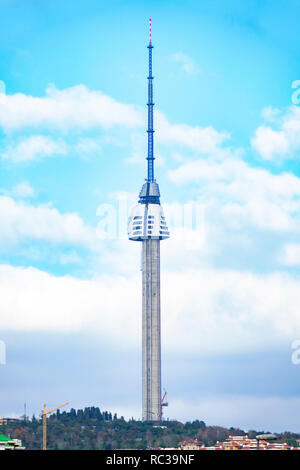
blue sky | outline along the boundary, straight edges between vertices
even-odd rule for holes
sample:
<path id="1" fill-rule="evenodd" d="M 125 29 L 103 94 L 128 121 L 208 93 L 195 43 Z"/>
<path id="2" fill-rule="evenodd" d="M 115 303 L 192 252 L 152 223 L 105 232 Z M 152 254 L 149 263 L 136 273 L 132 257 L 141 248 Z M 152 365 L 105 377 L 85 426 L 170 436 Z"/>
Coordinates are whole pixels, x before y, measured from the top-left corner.
<path id="1" fill-rule="evenodd" d="M 0 23 L 0 80 L 7 93 L 0 94 L 0 282 L 1 340 L 6 343 L 7 365 L 0 365 L 2 400 L 0 415 L 21 415 L 26 401 L 28 412 L 38 414 L 44 402 L 51 406 L 66 400 L 74 407 L 97 405 L 128 417 L 141 415 L 141 305 L 140 246 L 126 239 L 126 220 L 145 178 L 148 18 L 152 18 L 154 53 L 155 139 L 156 173 L 172 238 L 162 243 L 162 266 L 163 386 L 168 390 L 170 407 L 164 413 L 171 419 L 203 419 L 206 423 L 274 431 L 299 430 L 299 373 L 296 342 L 300 337 L 299 301 L 300 233 L 300 105 L 295 94 L 299 86 L 300 41 L 298 32 L 300 1 L 275 1 L 125 1 L 1 1 Z"/>

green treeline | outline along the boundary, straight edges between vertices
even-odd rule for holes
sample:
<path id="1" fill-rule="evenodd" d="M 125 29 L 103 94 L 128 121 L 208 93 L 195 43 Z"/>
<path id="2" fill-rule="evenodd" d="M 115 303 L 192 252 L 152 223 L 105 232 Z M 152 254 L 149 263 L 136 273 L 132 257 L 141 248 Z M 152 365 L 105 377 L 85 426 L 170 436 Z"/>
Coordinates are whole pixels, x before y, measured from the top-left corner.
<path id="1" fill-rule="evenodd" d="M 68 412 L 59 410 L 47 419 L 47 448 L 56 450 L 79 449 L 91 450 L 112 449 L 143 449 L 159 447 L 178 447 L 179 442 L 187 439 L 196 438 L 208 446 L 213 445 L 218 441 L 223 441 L 230 435 L 245 435 L 244 430 L 214 426 L 206 426 L 204 422 L 198 419 L 192 422 L 183 423 L 176 421 L 166 421 L 161 423 L 159 427 L 152 423 L 125 419 L 107 411 L 102 411 L 97 407 L 87 407 L 79 410 L 72 409 Z M 12 438 L 21 439 L 24 446 L 28 449 L 41 449 L 42 441 L 42 420 L 33 416 L 31 420 L 21 420 L 0 426 L 0 432 Z M 277 436 L 281 439 L 295 446 L 295 439 L 300 437 L 298 434 L 286 433 Z M 248 431 L 249 437 L 255 437 L 258 431 Z"/>

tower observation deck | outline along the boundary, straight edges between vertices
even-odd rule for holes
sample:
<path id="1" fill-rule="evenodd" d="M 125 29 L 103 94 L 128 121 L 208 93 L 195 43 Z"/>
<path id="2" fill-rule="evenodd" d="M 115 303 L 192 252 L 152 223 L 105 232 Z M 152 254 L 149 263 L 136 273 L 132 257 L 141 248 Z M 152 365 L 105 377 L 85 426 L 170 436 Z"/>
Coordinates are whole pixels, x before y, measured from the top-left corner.
<path id="1" fill-rule="evenodd" d="M 160 202 L 160 196 L 159 187 L 154 177 L 154 159 L 153 94 L 152 56 L 153 47 L 151 36 L 151 19 L 150 22 L 150 35 L 148 47 L 149 60 L 148 83 L 148 127 L 147 131 L 148 141 L 147 166 L 147 177 L 139 195 L 139 202 L 133 209 L 129 218 L 128 229 L 128 236 L 130 240 L 142 242 L 142 350 L 142 363 L 143 407 L 142 416 L 144 421 L 160 421 L 162 416 L 161 375 L 161 323 L 160 300 L 160 241 L 169 238 L 169 232 Z"/>

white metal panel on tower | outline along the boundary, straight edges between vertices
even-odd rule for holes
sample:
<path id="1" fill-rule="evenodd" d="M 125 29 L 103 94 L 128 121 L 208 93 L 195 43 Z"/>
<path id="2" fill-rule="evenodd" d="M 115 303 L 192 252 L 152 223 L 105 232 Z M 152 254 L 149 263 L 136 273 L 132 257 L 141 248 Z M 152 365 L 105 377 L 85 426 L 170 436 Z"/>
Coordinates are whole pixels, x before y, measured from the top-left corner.
<path id="1" fill-rule="evenodd" d="M 150 239 L 157 239 L 161 240 L 169 238 L 170 236 L 161 204 L 144 204 L 138 203 L 133 209 L 129 218 L 128 225 L 128 236 L 130 240 L 139 241 Z"/>

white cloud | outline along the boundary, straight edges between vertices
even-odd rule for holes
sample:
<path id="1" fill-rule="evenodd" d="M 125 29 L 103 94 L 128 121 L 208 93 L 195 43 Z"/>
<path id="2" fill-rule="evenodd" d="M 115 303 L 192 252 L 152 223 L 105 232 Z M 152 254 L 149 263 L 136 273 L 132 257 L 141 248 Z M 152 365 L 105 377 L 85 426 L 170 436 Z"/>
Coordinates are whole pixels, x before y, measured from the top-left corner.
<path id="1" fill-rule="evenodd" d="M 275 129 L 265 125 L 258 127 L 251 141 L 252 146 L 264 159 L 269 160 L 275 159 L 280 161 L 285 158 L 298 158 L 298 154 L 300 149 L 300 109 L 296 106 L 292 106 L 281 112 L 277 109 L 274 109 L 270 107 L 264 109 L 262 114 L 265 120 L 273 123 Z"/>
<path id="2" fill-rule="evenodd" d="M 53 155 L 65 155 L 68 150 L 67 145 L 61 139 L 57 141 L 52 138 L 39 135 L 35 135 L 21 140 L 18 144 L 14 145 L 8 145 L 8 146 L 1 155 L 2 159 L 16 163 L 28 162 L 36 159 Z"/>
<path id="3" fill-rule="evenodd" d="M 219 354 L 225 351 L 252 351 L 260 347 L 266 349 L 270 346 L 277 345 L 299 336 L 300 332 L 300 321 L 298 313 L 300 305 L 297 292 L 300 286 L 298 280 L 286 274 L 276 273 L 261 275 L 243 271 L 202 268 L 196 268 L 181 272 L 163 273 L 162 278 L 164 283 L 163 298 L 163 333 L 167 348 L 183 348 L 186 354 L 199 352 L 207 354 Z"/>
<path id="4" fill-rule="evenodd" d="M 234 224 L 236 228 L 245 229 L 250 226 L 265 230 L 300 231 L 300 179 L 293 174 L 285 173 L 275 175 L 264 169 L 252 167 L 240 159 L 231 157 L 225 160 L 220 161 L 214 158 L 189 161 L 176 169 L 168 171 L 170 179 L 177 184 L 184 184 L 197 183 L 201 184 L 201 188 L 198 192 L 200 200 L 209 204 L 208 211 L 220 215 L 219 224 Z"/>
<path id="5" fill-rule="evenodd" d="M 52 85 L 47 89 L 45 97 L 37 97 L 26 95 L 19 93 L 12 95 L 5 95 L 5 99 L 0 108 L 0 125 L 7 132 L 16 131 L 24 128 L 37 127 L 44 127 L 62 130 L 67 130 L 73 128 L 87 129 L 94 128 L 109 128 L 116 125 L 135 126 L 142 124 L 142 119 L 140 113 L 131 105 L 120 103 L 98 91 L 89 90 L 85 85 L 79 85 L 62 90 L 58 90 Z"/>
<path id="6" fill-rule="evenodd" d="M 41 205 L 35 206 L 27 204 L 21 201 L 17 202 L 8 196 L 0 196 L 0 217 L 1 221 L 0 244 L 8 244 L 20 242 L 26 240 L 46 241 L 52 243 L 63 243 L 86 246 L 92 249 L 97 247 L 99 243 L 94 229 L 85 225 L 82 219 L 75 213 L 70 213 L 62 214 L 56 209 L 49 206 L 45 206 Z"/>
<path id="7" fill-rule="evenodd" d="M 99 279 L 89 280 L 80 280 L 69 276 L 57 277 L 33 268 L 15 268 L 10 266 L 2 265 L 0 269 L 0 309 L 2 313 L 0 321 L 1 328 L 9 330 L 44 331 L 77 331 L 81 329 L 88 329 L 97 330 L 103 338 L 111 338 L 112 342 L 122 340 L 124 336 L 130 338 L 130 342 L 136 345 L 139 344 L 139 324 L 135 308 L 136 289 L 133 282 L 123 278 L 103 276 Z M 124 343 L 128 344 L 126 339 Z"/>
<path id="8" fill-rule="evenodd" d="M 138 127 L 145 126 L 146 114 L 132 105 L 120 103 L 98 91 L 92 91 L 82 84 L 61 91 L 52 86 L 47 89 L 45 97 L 36 97 L 22 94 L 6 95 L 5 100 L 0 109 L 0 125 L 6 133 L 27 129 L 38 128 L 64 132 L 76 128 L 82 131 L 95 128 L 100 128 L 107 130 L 115 126 L 126 126 L 135 129 L 132 135 L 133 154 L 130 158 L 135 162 L 144 152 L 144 137 L 136 132 Z M 213 153 L 226 156 L 226 150 L 221 149 L 224 142 L 230 138 L 229 132 L 223 131 L 219 132 L 211 126 L 204 127 L 181 124 L 171 124 L 163 114 L 157 111 L 155 117 L 156 134 L 158 142 L 176 145 L 181 145 L 185 148 L 196 151 L 202 154 Z M 55 153 L 64 154 L 68 150 L 64 141 L 38 135 L 27 138 L 17 144 L 12 145 L 4 151 L 2 157 L 14 161 L 29 161 L 39 156 L 45 156 Z M 97 152 L 100 147 L 100 142 L 90 138 L 81 138 L 74 148 L 76 152 L 87 154 Z"/>
<path id="9" fill-rule="evenodd" d="M 17 197 L 24 198 L 28 198 L 33 196 L 34 194 L 34 190 L 29 183 L 25 182 L 23 182 L 18 184 L 13 188 L 12 193 L 14 195 Z"/>
<path id="10" fill-rule="evenodd" d="M 251 141 L 252 146 L 257 150 L 264 159 L 269 160 L 273 159 L 277 155 L 280 157 L 286 155 L 289 150 L 289 142 L 286 135 L 283 131 L 275 131 L 270 128 L 264 126 L 260 126 L 256 131 L 256 135 Z"/>
<path id="11" fill-rule="evenodd" d="M 182 145 L 201 154 L 210 154 L 216 152 L 221 153 L 221 146 L 230 136 L 226 131 L 218 132 L 211 126 L 205 127 L 195 126 L 191 126 L 183 124 L 170 124 L 164 115 L 160 112 L 156 112 L 155 119 L 157 130 L 157 138 L 158 142 L 176 144 Z"/>
<path id="12" fill-rule="evenodd" d="M 79 255 L 74 251 L 73 251 L 66 253 L 62 253 L 59 258 L 59 260 L 62 265 L 71 264 L 81 264 L 83 263 L 83 259 L 79 257 Z"/>
<path id="13" fill-rule="evenodd" d="M 91 155 L 95 154 L 99 154 L 101 150 L 101 144 L 99 140 L 90 138 L 80 138 L 75 147 L 76 152 L 83 158 L 89 157 Z"/>
<path id="14" fill-rule="evenodd" d="M 196 74 L 199 72 L 198 67 L 194 60 L 189 56 L 183 53 L 179 52 L 180 53 L 175 53 L 171 55 L 171 59 L 176 62 L 180 64 L 185 72 L 189 74 Z"/>
<path id="15" fill-rule="evenodd" d="M 300 244 L 298 243 L 289 243 L 285 245 L 284 245 L 279 261 L 288 266 L 299 266 L 300 264 Z"/>
<path id="16" fill-rule="evenodd" d="M 280 114 L 280 110 L 271 106 L 268 106 L 262 109 L 262 116 L 265 121 L 274 122 L 276 122 Z"/>
<path id="17" fill-rule="evenodd" d="M 219 354 L 223 352 L 254 351 L 259 347 L 266 348 L 280 345 L 284 342 L 289 349 L 290 340 L 300 336 L 299 299 L 300 282 L 285 274 L 257 275 L 252 273 L 227 270 L 201 269 L 187 270 L 162 273 L 162 324 L 163 346 L 171 353 L 190 355 Z M 82 329 L 96 333 L 122 348 L 130 347 L 139 348 L 140 342 L 141 315 L 140 278 L 137 265 L 135 276 L 102 275 L 88 280 L 81 280 L 69 276 L 59 277 L 51 275 L 34 268 L 20 268 L 2 265 L 0 269 L 0 309 L 2 313 L 0 320 L 0 329 L 40 331 L 78 331 Z"/>
<path id="18" fill-rule="evenodd" d="M 0 188 L 0 194 L 7 196 L 10 196 L 18 198 L 29 198 L 33 196 L 34 194 L 34 190 L 28 182 L 24 181 L 16 185 L 10 190 Z"/>

